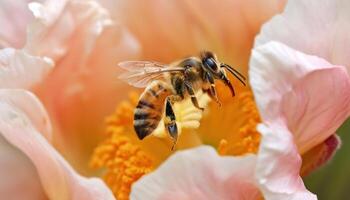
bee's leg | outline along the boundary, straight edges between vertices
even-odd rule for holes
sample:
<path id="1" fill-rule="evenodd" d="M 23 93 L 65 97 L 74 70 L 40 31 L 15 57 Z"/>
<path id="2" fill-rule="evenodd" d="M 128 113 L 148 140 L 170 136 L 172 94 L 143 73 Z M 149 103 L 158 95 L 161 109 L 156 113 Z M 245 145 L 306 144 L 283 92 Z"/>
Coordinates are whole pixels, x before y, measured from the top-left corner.
<path id="1" fill-rule="evenodd" d="M 217 95 L 215 86 L 214 79 L 209 73 L 207 73 L 205 74 L 205 78 L 210 84 L 210 88 L 209 90 L 205 90 L 205 92 L 207 92 L 210 97 L 221 107 L 222 104 L 221 104 L 220 100 L 219 100 Z"/>
<path id="2" fill-rule="evenodd" d="M 190 95 L 191 99 L 192 102 L 195 107 L 203 111 L 205 109 L 201 107 L 200 107 L 198 103 L 198 101 L 196 97 L 191 83 L 186 81 L 184 83 L 187 90 Z"/>
<path id="3" fill-rule="evenodd" d="M 209 89 L 203 89 L 203 92 L 209 95 L 210 98 L 216 102 L 219 106 L 220 108 L 222 105 L 216 94 L 216 91 L 214 87 L 214 92 L 215 90 L 214 94 L 213 91 L 211 88 Z"/>
<path id="4" fill-rule="evenodd" d="M 171 98 L 174 98 L 174 96 L 171 96 L 166 99 L 165 112 L 165 116 L 164 123 L 166 131 L 167 131 L 173 140 L 174 142 L 172 148 L 172 152 L 175 148 L 175 146 L 177 142 L 178 136 L 178 129 L 177 127 L 175 114 L 172 107 Z"/>

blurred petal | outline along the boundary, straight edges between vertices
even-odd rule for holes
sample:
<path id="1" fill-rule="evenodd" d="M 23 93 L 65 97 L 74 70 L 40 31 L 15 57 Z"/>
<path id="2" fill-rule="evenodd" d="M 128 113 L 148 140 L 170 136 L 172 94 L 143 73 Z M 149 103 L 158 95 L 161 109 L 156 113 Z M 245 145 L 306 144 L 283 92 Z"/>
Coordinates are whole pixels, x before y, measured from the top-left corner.
<path id="1" fill-rule="evenodd" d="M 233 0 L 223 1 L 219 3 L 214 0 L 209 0 L 204 3 L 200 0 L 193 0 L 167 1 L 157 0 L 150 2 L 145 2 L 134 0 L 125 1 L 101 0 L 102 4 L 111 12 L 115 20 L 128 28 L 139 40 L 142 47 L 143 56 L 142 59 L 151 60 L 155 60 L 163 62 L 171 62 L 175 59 L 190 55 L 196 55 L 201 51 L 205 49 L 214 51 L 221 58 L 226 58 L 225 62 L 242 67 L 245 74 L 248 59 L 254 37 L 259 30 L 261 24 L 283 8 L 284 1 L 277 1 L 271 0 L 263 1 L 247 1 Z M 138 17 L 134 16 L 140 16 L 142 20 Z"/>
<path id="2" fill-rule="evenodd" d="M 262 118 L 267 121 L 272 120 L 284 115 L 289 129 L 293 133 L 300 152 L 303 153 L 323 141 L 335 132 L 337 128 L 341 125 L 349 114 L 350 92 L 350 85 L 349 78 L 344 68 L 332 65 L 320 58 L 303 54 L 292 49 L 280 43 L 275 42 L 271 42 L 256 48 L 253 52 L 250 71 L 250 80 Z"/>
<path id="3" fill-rule="evenodd" d="M 349 57 L 350 47 L 350 24 L 348 23 L 350 19 L 350 1 L 344 0 L 310 0 L 308 1 L 298 0 L 288 1 L 285 10 L 282 14 L 276 16 L 263 26 L 261 33 L 256 40 L 256 47 L 270 41 L 278 41 L 287 45 L 295 49 L 312 55 L 316 55 L 325 59 L 334 64 L 346 66 L 350 71 L 350 61 Z"/>
<path id="4" fill-rule="evenodd" d="M 50 121 L 47 113 L 44 107 L 38 99 L 34 97 L 34 95 L 28 92 L 23 91 L 25 90 L 0 89 L 0 97 L 6 98 L 6 101 L 10 102 L 14 102 L 17 109 L 19 109 L 27 118 L 30 122 L 38 131 L 40 133 L 48 140 L 51 140 L 52 129 Z M 11 94 L 12 95 L 7 95 L 7 94 Z M 27 100 L 30 99 L 30 101 Z"/>
<path id="5" fill-rule="evenodd" d="M 164 200 L 181 199 L 235 199 L 257 199 L 260 194 L 254 183 L 254 178 L 255 156 L 251 155 L 243 157 L 219 156 L 212 147 L 203 146 L 192 149 L 178 152 L 172 156 L 154 172 L 144 176 L 132 186 L 131 199 L 139 200 L 148 199 L 160 199 Z"/>
<path id="6" fill-rule="evenodd" d="M 127 32 L 115 26 L 114 30 L 109 29 L 105 37 L 101 37 L 89 58 L 87 63 L 78 66 L 69 61 L 74 60 L 74 55 L 67 56 L 55 69 L 55 70 L 38 89 L 37 92 L 51 116 L 56 129 L 55 136 L 56 143 L 61 151 L 64 152 L 67 157 L 74 166 L 85 170 L 92 150 L 103 136 L 101 134 L 103 131 L 105 117 L 113 111 L 117 103 L 127 96 L 127 92 L 130 87 L 117 80 L 117 75 L 116 62 L 129 58 L 132 60 L 137 54 L 138 50 L 138 46 L 133 37 Z M 77 66 L 80 70 L 76 69 Z"/>
<path id="7" fill-rule="evenodd" d="M 26 35 L 26 29 L 27 25 L 33 18 L 29 10 L 27 5 L 31 0 L 0 0 L 0 22 L 1 26 L 0 33 L 0 49 L 6 47 L 21 48 L 24 46 Z"/>
<path id="8" fill-rule="evenodd" d="M 279 122 L 260 124 L 258 127 L 258 131 L 262 134 L 262 138 L 257 160 L 256 175 L 261 190 L 265 198 L 271 200 L 290 199 L 288 200 L 313 199 L 317 199 L 316 195 L 309 192 L 304 186 L 303 181 L 299 175 L 299 172 L 301 164 L 301 160 L 297 148 L 294 143 L 293 136 L 280 120 Z"/>
<path id="9" fill-rule="evenodd" d="M 100 34 L 105 26 L 111 23 L 108 16 L 107 12 L 94 1 L 92 0 L 88 0 L 84 1 L 80 0 L 62 1 L 48 0 L 43 3 L 34 2 L 29 4 L 29 8 L 32 12 L 35 18 L 35 19 L 30 25 L 28 29 L 27 43 L 25 49 L 32 54 L 37 55 L 43 55 L 57 60 L 68 51 L 75 51 L 80 53 L 76 55 L 76 63 L 82 61 L 91 51 L 97 36 Z"/>
<path id="10" fill-rule="evenodd" d="M 53 66 L 53 61 L 46 57 L 40 57 L 32 56 L 28 54 L 21 50 L 17 50 L 10 48 L 0 49 L 0 88 L 29 88 L 43 80 L 46 75 L 52 70 Z"/>
<path id="11" fill-rule="evenodd" d="M 42 200 L 47 199 L 47 197 L 40 182 L 39 177 L 34 165 L 31 162 L 20 150 L 7 142 L 1 134 L 0 136 L 0 177 L 1 175 L 0 184 L 0 190 L 1 198 L 6 199 L 13 199 Z"/>
<path id="12" fill-rule="evenodd" d="M 0 131 L 3 137 L 11 144 L 25 154 L 25 155 L 35 167 L 43 187 L 47 196 L 51 199 L 114 199 L 112 194 L 101 180 L 96 178 L 85 178 L 77 174 L 74 170 L 47 141 L 38 131 L 33 125 L 27 114 L 21 108 L 26 107 L 29 105 L 33 106 L 33 110 L 41 110 L 41 106 L 38 100 L 29 92 L 22 90 L 0 90 Z M 48 121 L 47 119 L 41 121 L 44 123 Z M 20 96 L 22 99 L 18 101 Z M 47 116 L 42 116 L 40 117 L 44 118 Z M 29 104 L 27 105 L 20 105 L 22 104 Z"/>
<path id="13" fill-rule="evenodd" d="M 54 140 L 58 148 L 71 162 L 78 170 L 82 169 L 86 172 L 86 167 L 92 149 L 98 142 L 103 127 L 104 117 L 113 110 L 116 104 L 127 95 L 124 91 L 129 87 L 125 84 L 121 84 L 117 79 L 118 71 L 116 65 L 117 61 L 135 59 L 140 47 L 135 39 L 128 31 L 116 24 L 111 24 L 107 11 L 100 6 L 96 1 L 91 0 L 53 1 L 42 4 L 38 3 L 29 4 L 31 9 L 36 17 L 36 21 L 31 25 L 28 43 L 25 49 L 33 53 L 52 57 L 57 63 L 55 69 L 41 86 L 36 88 L 36 92 L 47 108 L 54 125 Z"/>
<path id="14" fill-rule="evenodd" d="M 323 142 L 320 144 L 314 147 L 313 148 L 302 155 L 303 164 L 300 172 L 301 176 L 305 177 L 311 173 L 324 165 L 333 158 L 334 155 L 339 148 L 340 148 L 341 144 L 340 137 L 335 134 L 333 135 L 332 135 Z"/>

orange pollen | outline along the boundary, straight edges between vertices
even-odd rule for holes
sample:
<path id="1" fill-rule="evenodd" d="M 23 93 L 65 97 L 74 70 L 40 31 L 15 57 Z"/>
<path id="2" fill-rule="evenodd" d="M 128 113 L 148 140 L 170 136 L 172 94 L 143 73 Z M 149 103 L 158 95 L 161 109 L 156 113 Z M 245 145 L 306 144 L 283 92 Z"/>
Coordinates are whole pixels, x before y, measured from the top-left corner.
<path id="1" fill-rule="evenodd" d="M 260 133 L 256 129 L 256 127 L 261 121 L 258 110 L 257 111 L 256 105 L 254 101 L 253 96 L 251 91 L 243 91 L 238 96 L 238 100 L 236 100 L 240 102 L 240 107 L 243 117 L 247 119 L 244 124 L 239 128 L 238 132 L 232 134 L 237 134 L 234 140 L 230 141 L 231 140 L 222 139 L 219 144 L 218 148 L 218 152 L 222 155 L 243 155 L 249 153 L 257 153 L 260 142 L 261 137 Z"/>
<path id="2" fill-rule="evenodd" d="M 134 104 L 135 97 L 131 96 L 131 101 L 121 103 L 117 108 L 114 114 L 106 118 L 106 128 L 107 138 L 100 144 L 96 147 L 91 158 L 90 166 L 95 169 L 105 169 L 103 179 L 113 192 L 115 196 L 118 200 L 128 200 L 132 184 L 144 175 L 150 172 L 153 168 L 152 160 L 138 145 L 133 143 L 131 139 L 126 135 L 132 133 L 132 124 Z"/>

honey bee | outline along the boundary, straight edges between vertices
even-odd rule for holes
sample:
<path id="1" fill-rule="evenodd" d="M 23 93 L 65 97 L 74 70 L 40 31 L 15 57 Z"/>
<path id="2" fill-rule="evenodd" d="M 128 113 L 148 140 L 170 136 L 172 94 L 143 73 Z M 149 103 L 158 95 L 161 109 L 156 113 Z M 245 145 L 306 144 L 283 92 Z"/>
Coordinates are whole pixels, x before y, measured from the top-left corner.
<path id="1" fill-rule="evenodd" d="M 157 62 L 145 61 L 127 61 L 117 64 L 122 68 L 129 71 L 118 77 L 131 85 L 140 88 L 146 88 L 140 97 L 134 112 L 134 128 L 137 135 L 140 140 L 151 134 L 157 127 L 164 113 L 165 116 L 164 121 L 165 128 L 168 133 L 174 142 L 172 149 L 173 150 L 178 138 L 178 129 L 176 123 L 176 117 L 173 108 L 173 104 L 189 97 L 195 107 L 203 111 L 205 109 L 199 106 L 195 93 L 200 90 L 207 94 L 220 105 L 221 105 L 216 92 L 214 80 L 221 80 L 230 90 L 233 97 L 235 94 L 234 88 L 227 76 L 226 70 L 234 76 L 244 85 L 246 78 L 239 72 L 227 64 L 219 62 L 215 54 L 208 51 L 203 51 L 196 57 L 190 57 L 168 64 L 162 64 Z"/>

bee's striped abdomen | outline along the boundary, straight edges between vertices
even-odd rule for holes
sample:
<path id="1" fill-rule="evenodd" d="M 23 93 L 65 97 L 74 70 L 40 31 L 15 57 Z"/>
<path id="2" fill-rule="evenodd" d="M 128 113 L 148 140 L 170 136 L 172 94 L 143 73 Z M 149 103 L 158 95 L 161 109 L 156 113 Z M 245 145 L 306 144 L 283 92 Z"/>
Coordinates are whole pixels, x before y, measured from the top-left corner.
<path id="1" fill-rule="evenodd" d="M 134 128 L 139 138 L 142 139 L 153 132 L 157 127 L 162 117 L 163 111 L 164 103 L 166 99 L 172 92 L 169 86 L 165 82 L 161 81 L 154 81 L 148 86 L 142 94 L 136 107 L 134 114 Z"/>

